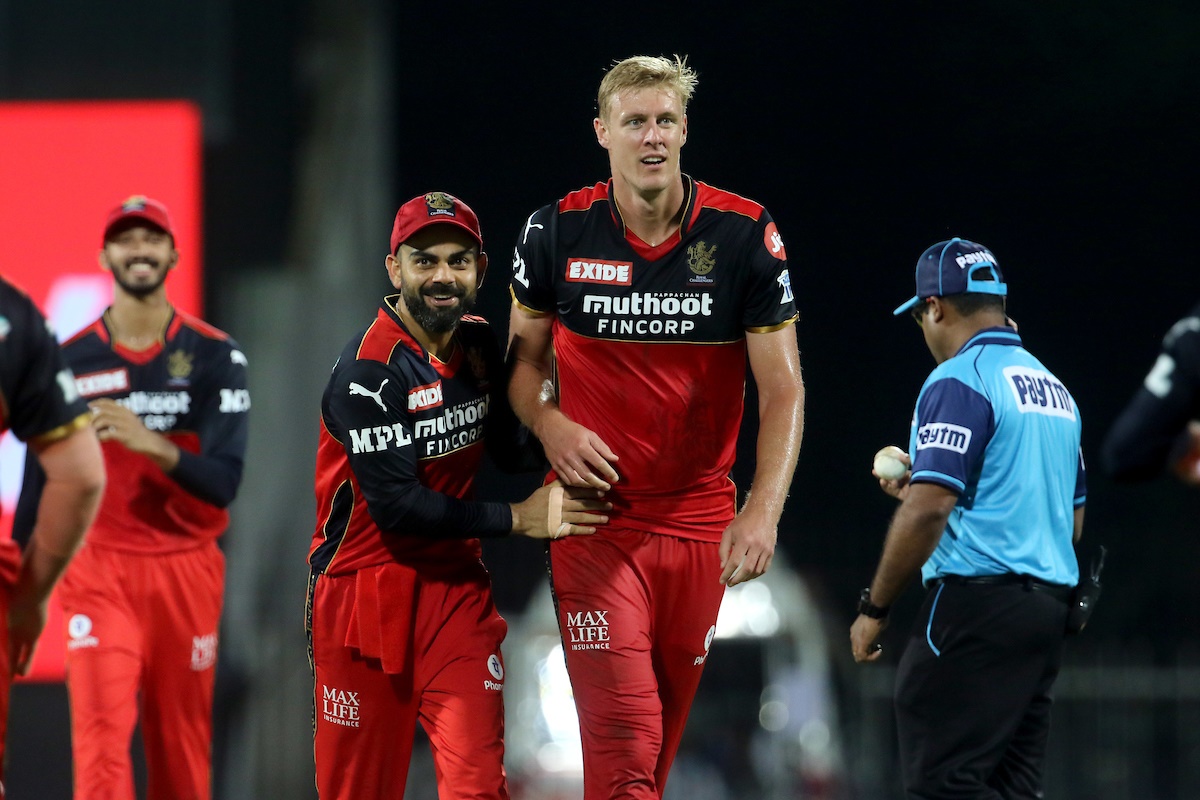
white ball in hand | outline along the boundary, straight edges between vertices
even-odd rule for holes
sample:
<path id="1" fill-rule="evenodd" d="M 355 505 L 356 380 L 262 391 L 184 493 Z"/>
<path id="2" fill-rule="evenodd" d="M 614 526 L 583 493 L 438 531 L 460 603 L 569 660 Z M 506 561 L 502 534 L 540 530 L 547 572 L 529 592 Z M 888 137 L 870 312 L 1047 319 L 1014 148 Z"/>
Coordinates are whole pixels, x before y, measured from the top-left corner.
<path id="1" fill-rule="evenodd" d="M 895 445 L 888 445 L 877 452 L 874 457 L 873 466 L 875 473 L 881 478 L 887 480 L 898 480 L 904 477 L 907 472 L 908 468 L 903 459 L 905 452 Z"/>

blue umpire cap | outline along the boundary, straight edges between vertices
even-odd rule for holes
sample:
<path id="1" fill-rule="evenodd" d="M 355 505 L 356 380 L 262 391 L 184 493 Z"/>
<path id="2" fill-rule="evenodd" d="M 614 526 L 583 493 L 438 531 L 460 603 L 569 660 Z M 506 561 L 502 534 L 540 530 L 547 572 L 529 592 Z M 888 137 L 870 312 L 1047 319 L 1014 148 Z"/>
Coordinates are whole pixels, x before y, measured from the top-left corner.
<path id="1" fill-rule="evenodd" d="M 1006 296 L 1007 292 L 1001 271 L 995 256 L 985 246 L 956 237 L 929 247 L 918 260 L 915 271 L 916 295 L 894 310 L 893 315 L 900 315 L 924 299 L 967 293 L 977 293 Z M 990 280 L 979 280 L 974 276 L 983 271 L 990 273 Z"/>

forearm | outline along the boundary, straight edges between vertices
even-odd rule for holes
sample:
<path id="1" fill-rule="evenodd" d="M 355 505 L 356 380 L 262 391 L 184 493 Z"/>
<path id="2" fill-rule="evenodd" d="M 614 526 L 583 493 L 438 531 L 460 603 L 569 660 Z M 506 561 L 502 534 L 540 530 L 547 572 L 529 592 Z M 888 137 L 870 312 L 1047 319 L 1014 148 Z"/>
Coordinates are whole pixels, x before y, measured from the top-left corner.
<path id="1" fill-rule="evenodd" d="M 896 600 L 934 551 L 946 526 L 949 508 L 913 501 L 914 495 L 910 493 L 909 498 L 899 506 L 889 528 L 880 561 L 871 585 L 871 601 L 875 606 L 888 607 Z M 911 489 L 918 489 L 924 485 L 918 484 Z"/>
<path id="2" fill-rule="evenodd" d="M 186 491 L 204 501 L 221 508 L 227 507 L 235 497 L 242 477 L 242 463 L 229 458 L 206 457 L 176 449 L 175 467 L 165 470 L 168 475 Z"/>
<path id="3" fill-rule="evenodd" d="M 35 602 L 42 602 L 49 594 L 70 559 L 80 546 L 97 510 L 103 491 L 103 478 L 71 481 L 49 479 L 42 492 L 35 527 L 26 548 L 15 596 L 28 598 Z"/>
<path id="4" fill-rule="evenodd" d="M 381 530 L 398 534 L 441 539 L 487 538 L 507 536 L 513 529 L 512 507 L 508 503 L 466 501 L 443 494 L 414 481 L 402 487 L 381 487 L 376 491 L 363 487 L 371 517 Z"/>
<path id="5" fill-rule="evenodd" d="M 542 438 L 541 429 L 550 414 L 562 414 L 553 396 L 550 371 L 547 366 L 533 361 L 516 358 L 511 373 L 508 394 L 511 406 L 518 419 L 530 429 L 537 437 Z"/>
<path id="6" fill-rule="evenodd" d="M 795 383 L 782 389 L 777 388 L 769 393 L 760 392 L 759 411 L 759 429 L 756 446 L 756 467 L 751 489 L 741 512 L 759 515 L 771 525 L 777 524 L 789 491 L 797 462 L 803 434 L 805 393 L 803 384 L 798 378 Z"/>

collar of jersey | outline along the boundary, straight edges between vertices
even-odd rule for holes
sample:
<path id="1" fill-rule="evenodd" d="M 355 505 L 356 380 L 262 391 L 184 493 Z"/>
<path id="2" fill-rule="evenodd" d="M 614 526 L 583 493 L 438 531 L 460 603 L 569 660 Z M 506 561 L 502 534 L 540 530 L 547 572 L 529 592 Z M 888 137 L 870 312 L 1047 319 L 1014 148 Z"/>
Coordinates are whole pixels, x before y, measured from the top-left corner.
<path id="1" fill-rule="evenodd" d="M 697 191 L 693 179 L 684 172 L 682 176 L 685 194 L 684 209 L 679 229 L 680 238 L 684 237 L 694 220 Z M 611 177 L 606 184 L 606 196 L 609 206 L 612 219 L 619 229 L 623 238 L 628 238 L 629 234 L 615 199 Z"/>
<path id="2" fill-rule="evenodd" d="M 991 344 L 1013 346 L 1022 346 L 1020 335 L 1012 328 L 1007 326 L 998 326 L 984 329 L 977 333 L 962 346 L 956 355 L 960 354 L 973 347 Z"/>

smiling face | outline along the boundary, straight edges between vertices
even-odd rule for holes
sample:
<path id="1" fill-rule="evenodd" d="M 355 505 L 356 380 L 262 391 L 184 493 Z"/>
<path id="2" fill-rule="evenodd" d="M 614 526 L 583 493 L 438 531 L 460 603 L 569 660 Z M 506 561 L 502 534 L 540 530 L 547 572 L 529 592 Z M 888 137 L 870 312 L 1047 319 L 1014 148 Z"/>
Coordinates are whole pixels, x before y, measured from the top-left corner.
<path id="1" fill-rule="evenodd" d="M 486 254 L 480 253 L 477 244 L 466 232 L 454 225 L 442 224 L 426 227 L 399 246 L 396 256 L 387 256 L 387 267 L 393 286 L 400 290 L 404 303 L 399 312 L 407 324 L 417 326 L 430 335 L 446 334 L 454 330 L 462 316 L 474 306 L 480 274 L 486 266 Z"/>
<path id="2" fill-rule="evenodd" d="M 677 92 L 665 85 L 621 91 L 612 97 L 604 114 L 593 121 L 598 143 L 608 151 L 614 182 L 643 197 L 651 197 L 681 184 L 680 151 L 687 138 L 687 119 L 683 109 L 683 102 Z"/>
<path id="3" fill-rule="evenodd" d="M 171 235 L 159 228 L 149 224 L 138 223 L 111 231 L 99 256 L 101 266 L 111 272 L 118 287 L 126 293 L 135 297 L 145 297 L 161 290 L 168 273 L 176 265 L 178 258 Z"/>

